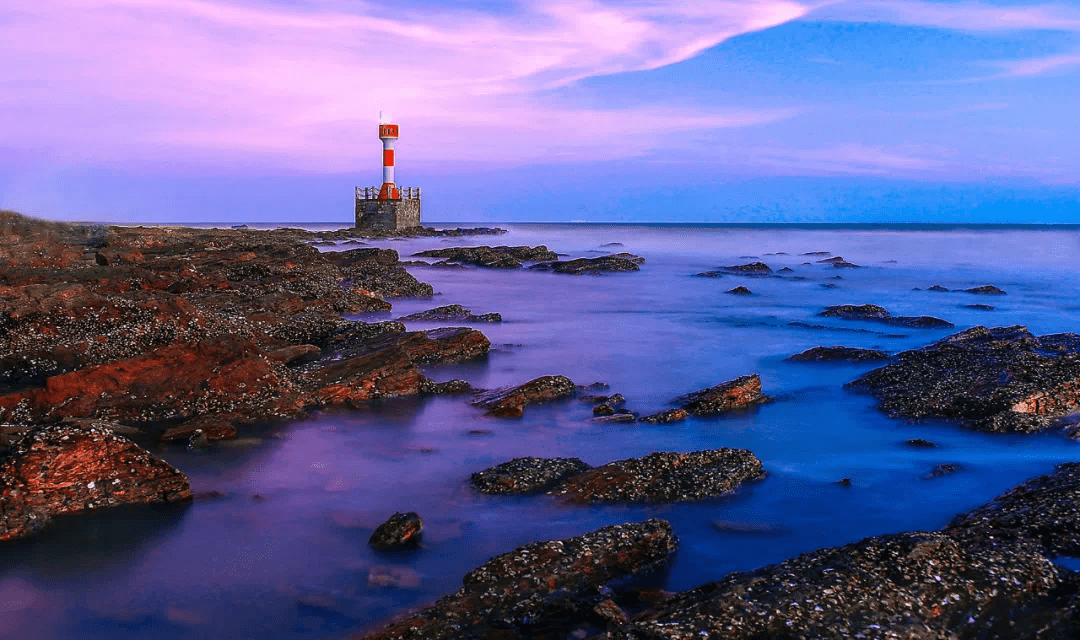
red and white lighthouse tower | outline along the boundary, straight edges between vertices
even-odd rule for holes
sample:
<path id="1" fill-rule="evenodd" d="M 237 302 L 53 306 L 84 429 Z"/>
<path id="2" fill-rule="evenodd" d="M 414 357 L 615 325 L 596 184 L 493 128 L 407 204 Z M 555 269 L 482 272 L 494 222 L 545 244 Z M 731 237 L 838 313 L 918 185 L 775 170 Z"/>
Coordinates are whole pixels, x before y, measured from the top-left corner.
<path id="1" fill-rule="evenodd" d="M 395 183 L 395 161 L 394 142 L 399 138 L 399 128 L 397 124 L 392 124 L 385 121 L 381 112 L 380 113 L 379 138 L 383 141 L 383 179 L 377 200 L 400 200 L 400 193 Z"/>

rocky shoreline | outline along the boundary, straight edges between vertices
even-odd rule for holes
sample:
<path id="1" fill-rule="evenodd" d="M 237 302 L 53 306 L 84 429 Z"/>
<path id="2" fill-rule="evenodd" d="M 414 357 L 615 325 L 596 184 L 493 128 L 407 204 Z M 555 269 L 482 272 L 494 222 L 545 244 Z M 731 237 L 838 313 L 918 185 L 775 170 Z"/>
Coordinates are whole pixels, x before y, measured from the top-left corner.
<path id="1" fill-rule="evenodd" d="M 431 298 L 433 288 L 407 273 L 396 251 L 364 246 L 355 230 L 333 231 L 106 227 L 45 223 L 0 211 L 0 475 L 0 541 L 30 536 L 62 515 L 126 504 L 188 504 L 193 498 L 188 477 L 144 448 L 163 442 L 198 448 L 236 437 L 253 426 L 293 420 L 334 407 L 364 408 L 384 398 L 461 393 L 460 401 L 503 424 L 546 402 L 585 401 L 596 424 L 644 423 L 643 429 L 677 429 L 772 401 L 754 373 L 675 398 L 667 409 L 641 417 L 624 395 L 579 386 L 563 375 L 550 375 L 494 390 L 475 389 L 465 380 L 433 381 L 424 367 L 484 359 L 492 344 L 480 330 L 443 323 L 496 323 L 503 316 L 450 304 L 380 322 L 349 320 L 342 315 L 392 310 L 396 298 Z M 365 636 L 375 638 L 563 638 L 619 640 L 782 637 L 925 638 L 1071 638 L 1080 633 L 1080 576 L 1053 561 L 1080 554 L 1080 471 L 1070 463 L 956 517 L 941 531 L 894 533 L 817 551 L 672 595 L 631 579 L 665 569 L 678 549 L 677 531 L 661 519 L 611 526 L 568 539 L 532 543 L 493 558 L 465 576 L 462 589 Z M 896 353 L 840 346 L 816 347 L 790 357 L 791 363 L 880 363 L 848 385 L 873 395 L 884 414 L 903 419 L 944 418 L 976 430 L 1025 433 L 1046 429 L 1080 407 L 1080 335 L 1033 335 L 1023 327 L 973 327 L 921 348 Z M 663 451 L 609 462 L 574 458 L 516 458 L 472 474 L 468 484 L 478 493 L 557 501 L 579 509 L 598 504 L 659 504 L 716 499 L 766 477 L 768 467 L 748 449 L 713 448 L 697 451 Z M 566 260 L 546 247 L 484 246 L 421 251 L 443 268 L 526 269 L 571 275 L 639 271 L 645 260 L 628 253 Z M 894 316 L 881 306 L 865 304 L 827 306 L 821 317 L 923 329 L 950 328 L 953 323 L 930 316 Z M 403 506 L 368 541 L 380 553 L 407 548 L 423 554 L 421 516 Z M 705 276 L 783 277 L 762 262 L 721 267 Z M 499 234 L 497 229 L 422 230 L 402 235 L 440 237 Z M 961 290 L 981 295 L 1005 295 L 990 285 Z M 840 269 L 857 267 L 839 257 L 818 261 Z M 410 332 L 402 322 L 438 323 L 434 328 Z M 321 253 L 312 244 L 332 243 L 345 250 Z M 950 473 L 957 465 L 941 464 L 930 475 Z M 932 447 L 933 443 L 913 438 L 909 446 Z"/>

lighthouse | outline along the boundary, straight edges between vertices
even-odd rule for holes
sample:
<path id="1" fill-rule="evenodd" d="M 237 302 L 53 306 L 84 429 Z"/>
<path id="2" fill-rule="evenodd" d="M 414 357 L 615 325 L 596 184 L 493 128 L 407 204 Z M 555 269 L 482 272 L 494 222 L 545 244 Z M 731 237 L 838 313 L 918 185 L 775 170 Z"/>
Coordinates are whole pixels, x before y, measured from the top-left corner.
<path id="1" fill-rule="evenodd" d="M 383 144 L 383 157 L 382 184 L 378 196 L 378 200 L 396 200 L 401 198 L 395 183 L 394 170 L 395 166 L 394 143 L 399 137 L 399 128 L 397 124 L 385 122 L 382 113 L 380 114 L 379 137 Z"/>
<path id="2" fill-rule="evenodd" d="M 389 117 L 380 112 L 380 119 L 378 132 L 382 145 L 382 183 L 380 187 L 356 187 L 355 226 L 361 229 L 377 231 L 393 231 L 420 226 L 420 211 L 421 197 L 420 188 L 401 188 L 396 184 L 395 175 L 396 162 L 394 145 L 399 137 L 399 125 L 390 122 Z"/>

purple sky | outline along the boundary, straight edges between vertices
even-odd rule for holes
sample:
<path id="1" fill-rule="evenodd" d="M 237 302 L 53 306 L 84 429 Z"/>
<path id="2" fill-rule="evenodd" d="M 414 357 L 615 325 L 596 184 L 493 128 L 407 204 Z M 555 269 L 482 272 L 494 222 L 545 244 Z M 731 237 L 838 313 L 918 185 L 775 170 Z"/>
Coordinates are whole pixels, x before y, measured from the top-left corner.
<path id="1" fill-rule="evenodd" d="M 902 0 L 821 2 L 689 0 L 624 2 L 349 2 L 342 0 L 4 0 L 0 13 L 0 206 L 46 217 L 127 221 L 348 220 L 352 186 L 377 183 L 381 148 L 375 134 L 379 111 L 390 112 L 403 131 L 397 147 L 399 184 L 425 187 L 427 220 L 658 220 L 665 221 L 816 220 L 1077 221 L 1080 209 L 1080 5 L 1065 3 L 939 2 Z"/>

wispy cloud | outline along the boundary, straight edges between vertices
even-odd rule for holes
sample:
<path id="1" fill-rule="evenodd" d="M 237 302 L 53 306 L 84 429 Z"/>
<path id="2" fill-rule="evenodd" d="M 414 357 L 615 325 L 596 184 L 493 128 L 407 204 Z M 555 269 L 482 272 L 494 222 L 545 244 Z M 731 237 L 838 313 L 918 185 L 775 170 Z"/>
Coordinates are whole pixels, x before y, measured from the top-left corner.
<path id="1" fill-rule="evenodd" d="M 1005 5 L 980 2 L 935 2 L 920 0 L 841 0 L 837 2 L 824 2 L 811 14 L 810 18 L 864 22 L 880 22 L 972 31 L 1044 30 L 1080 31 L 1080 8 L 1071 5 L 1050 3 Z"/>
<path id="2" fill-rule="evenodd" d="M 167 158 L 184 163 L 245 164 L 320 171 L 347 170 L 371 158 L 370 128 L 379 109 L 392 111 L 405 126 L 403 144 L 418 162 L 465 158 L 474 161 L 514 163 L 588 151 L 609 157 L 639 154 L 672 132 L 756 124 L 786 117 L 789 112 L 648 107 L 588 111 L 537 97 L 544 91 L 596 76 L 653 69 L 683 61 L 733 36 L 781 24 L 804 15 L 808 8 L 791 0 L 709 2 L 648 0 L 630 3 L 529 0 L 507 14 L 456 10 L 388 11 L 376 4 L 294 6 L 209 0 L 9 0 L 0 11 L 0 138 L 9 146 L 35 149 L 59 161 L 92 161 L 120 164 Z"/>

